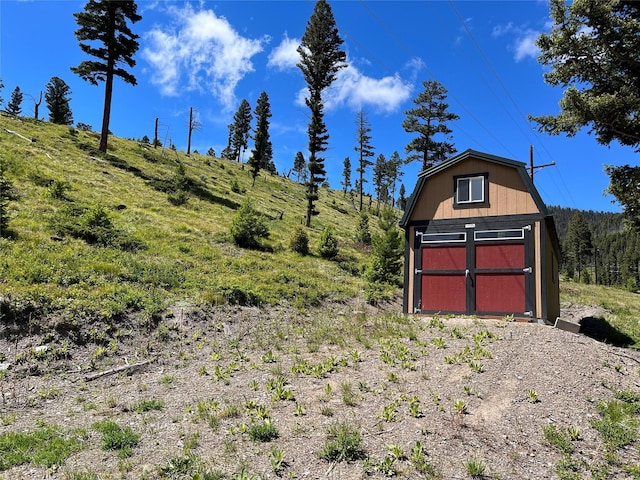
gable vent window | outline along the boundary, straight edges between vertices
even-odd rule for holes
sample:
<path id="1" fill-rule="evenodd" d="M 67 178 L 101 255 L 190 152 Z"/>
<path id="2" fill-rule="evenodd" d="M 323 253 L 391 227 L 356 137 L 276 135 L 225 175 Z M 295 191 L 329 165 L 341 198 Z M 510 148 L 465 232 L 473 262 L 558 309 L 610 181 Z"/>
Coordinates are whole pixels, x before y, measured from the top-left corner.
<path id="1" fill-rule="evenodd" d="M 454 177 L 454 205 L 459 207 L 470 206 L 488 205 L 488 174 L 477 174 L 479 175 L 460 176 Z"/>

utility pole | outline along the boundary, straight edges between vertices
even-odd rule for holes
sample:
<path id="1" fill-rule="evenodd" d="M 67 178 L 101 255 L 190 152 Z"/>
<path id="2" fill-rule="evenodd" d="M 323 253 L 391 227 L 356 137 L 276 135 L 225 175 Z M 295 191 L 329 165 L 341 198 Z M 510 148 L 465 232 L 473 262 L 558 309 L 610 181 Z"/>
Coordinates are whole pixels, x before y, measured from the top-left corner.
<path id="1" fill-rule="evenodd" d="M 534 164 L 533 145 L 530 145 L 529 152 L 529 164 L 530 176 L 533 184 L 534 176 L 534 170 L 539 169 L 550 166 L 555 166 L 555 161 L 550 162 L 552 163 L 542 165 L 534 166 Z"/>

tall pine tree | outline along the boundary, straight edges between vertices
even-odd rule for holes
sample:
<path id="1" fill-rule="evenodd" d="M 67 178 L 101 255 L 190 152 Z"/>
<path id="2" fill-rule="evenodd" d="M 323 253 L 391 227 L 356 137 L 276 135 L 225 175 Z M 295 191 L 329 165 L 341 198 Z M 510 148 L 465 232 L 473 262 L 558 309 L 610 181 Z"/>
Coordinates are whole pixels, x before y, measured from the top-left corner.
<path id="1" fill-rule="evenodd" d="M 346 157 L 343 162 L 343 179 L 341 183 L 343 186 L 343 192 L 345 196 L 349 187 L 351 186 L 351 163 L 349 157 Z"/>
<path id="2" fill-rule="evenodd" d="M 100 152 L 106 152 L 108 138 L 114 75 L 120 78 L 125 82 L 135 86 L 137 82 L 136 78 L 120 65 L 125 64 L 132 69 L 136 63 L 133 57 L 139 47 L 138 36 L 131 31 L 126 21 L 137 23 L 142 17 L 137 12 L 136 2 L 132 0 L 88 0 L 83 12 L 73 13 L 80 28 L 75 32 L 81 51 L 97 59 L 82 62 L 76 67 L 71 67 L 72 71 L 93 85 L 97 85 L 99 80 L 105 82 L 105 93 L 101 134 L 99 148 Z"/>
<path id="3" fill-rule="evenodd" d="M 419 134 L 404 148 L 409 155 L 407 161 L 422 160 L 422 169 L 424 170 L 442 161 L 456 151 L 451 139 L 452 130 L 448 127 L 447 123 L 459 119 L 458 115 L 448 111 L 449 106 L 445 101 L 447 93 L 446 88 L 436 81 L 423 81 L 424 90 L 413 101 L 417 108 L 405 111 L 406 117 L 402 125 L 406 132 Z"/>
<path id="4" fill-rule="evenodd" d="M 326 181 L 326 171 L 324 165 L 324 158 L 319 155 L 327 149 L 329 135 L 324 120 L 324 110 L 323 93 L 334 81 L 339 70 L 345 67 L 346 55 L 341 49 L 343 41 L 340 37 L 331 8 L 326 0 L 317 0 L 314 6 L 314 10 L 308 22 L 300 45 L 297 50 L 300 56 L 299 67 L 307 84 L 308 92 L 305 102 L 311 111 L 311 120 L 308 127 L 309 142 L 308 146 L 309 154 L 308 167 L 310 176 L 306 186 L 307 209 L 305 224 L 309 228 L 312 216 L 319 214 L 315 207 L 315 202 L 318 198 L 318 187 Z"/>
<path id="5" fill-rule="evenodd" d="M 234 115 L 234 123 L 229 126 L 230 140 L 230 147 L 233 154 L 233 159 L 239 162 L 241 161 L 242 153 L 247 150 L 250 134 L 252 117 L 250 103 L 245 99 L 243 99 L 237 111 Z"/>
<path id="6" fill-rule="evenodd" d="M 23 94 L 19 86 L 16 86 L 12 93 L 10 102 L 7 106 L 7 112 L 12 115 L 18 116 L 22 113 L 21 104 L 23 100 Z"/>
<path id="7" fill-rule="evenodd" d="M 73 116 L 69 105 L 70 99 L 68 96 L 71 92 L 70 88 L 63 80 L 58 77 L 54 76 L 50 80 L 46 86 L 45 99 L 49 112 L 49 121 L 56 124 L 69 125 L 73 125 Z"/>
<path id="8" fill-rule="evenodd" d="M 269 170 L 269 166 L 272 158 L 272 145 L 270 140 L 269 127 L 269 119 L 272 115 L 269 100 L 267 93 L 263 91 L 258 99 L 254 113 L 256 117 L 256 129 L 254 137 L 254 147 L 248 162 L 253 180 L 252 186 L 255 184 L 255 180 L 261 169 Z"/>
<path id="9" fill-rule="evenodd" d="M 371 126 L 364 111 L 360 110 L 357 115 L 356 123 L 357 133 L 356 139 L 358 143 L 354 150 L 359 154 L 358 168 L 356 170 L 359 175 L 359 179 L 357 183 L 357 188 L 359 195 L 359 210 L 362 211 L 363 206 L 364 183 L 368 182 L 365 178 L 367 167 L 374 163 L 369 158 L 374 156 L 373 146 L 371 144 Z"/>

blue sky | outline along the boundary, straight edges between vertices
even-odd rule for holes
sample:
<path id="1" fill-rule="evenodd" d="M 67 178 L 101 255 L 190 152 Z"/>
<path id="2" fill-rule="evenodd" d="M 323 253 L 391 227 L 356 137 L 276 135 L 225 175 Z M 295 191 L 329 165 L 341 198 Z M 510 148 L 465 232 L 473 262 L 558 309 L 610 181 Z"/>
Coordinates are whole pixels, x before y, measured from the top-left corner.
<path id="1" fill-rule="evenodd" d="M 330 2 L 346 51 L 348 64 L 326 95 L 326 121 L 330 136 L 325 162 L 331 187 L 339 189 L 344 158 L 349 156 L 355 170 L 356 114 L 362 107 L 368 116 L 374 149 L 389 158 L 395 150 L 405 157 L 404 148 L 413 138 L 401 128 L 405 113 L 422 89 L 423 80 L 438 80 L 448 91 L 450 110 L 461 117 L 451 124 L 454 143 L 459 153 L 469 148 L 529 163 L 529 146 L 533 144 L 535 164 L 556 162 L 556 166 L 535 171 L 535 182 L 546 204 L 590 210 L 621 211 L 603 191 L 609 183 L 603 165 L 637 164 L 632 148 L 604 147 L 584 131 L 572 138 L 539 134 L 526 115 L 556 114 L 562 90 L 543 83 L 544 68 L 536 62 L 535 38 L 550 27 L 546 1 L 491 1 L 477 0 L 425 1 L 339 0 Z M 304 81 L 298 67 L 296 50 L 314 6 L 312 0 L 252 1 L 175 1 L 139 0 L 137 8 L 143 19 L 131 27 L 141 41 L 133 71 L 139 84 L 135 87 L 115 80 L 110 129 L 115 135 L 132 138 L 153 137 L 154 119 L 159 117 L 160 137 L 186 151 L 189 108 L 193 107 L 203 128 L 193 135 L 192 148 L 204 154 L 212 146 L 218 155 L 227 143 L 227 127 L 242 99 L 246 99 L 253 109 L 262 90 L 268 94 L 272 111 L 270 133 L 278 172 L 289 171 L 298 150 L 306 154 L 308 110 L 304 105 Z M 87 123 L 100 130 L 105 85 L 91 86 L 69 70 L 88 58 L 80 51 L 74 32 L 78 27 L 72 14 L 85 8 L 83 0 L 1 0 L 0 5 L 0 76 L 5 86 L 2 95 L 6 105 L 16 85 L 24 92 L 23 115 L 33 115 L 33 102 L 53 75 L 61 78 L 71 87 L 71 107 L 75 122 Z M 405 165 L 402 180 L 409 194 L 415 185 L 419 164 Z M 41 115 L 49 115 L 43 101 Z"/>

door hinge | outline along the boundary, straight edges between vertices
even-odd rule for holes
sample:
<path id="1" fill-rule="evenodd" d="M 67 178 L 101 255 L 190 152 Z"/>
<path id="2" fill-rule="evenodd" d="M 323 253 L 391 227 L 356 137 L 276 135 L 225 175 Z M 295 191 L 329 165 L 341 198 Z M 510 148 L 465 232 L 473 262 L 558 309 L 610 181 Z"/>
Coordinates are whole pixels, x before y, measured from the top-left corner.
<path id="1" fill-rule="evenodd" d="M 420 236 L 424 233 L 423 232 L 417 231 L 416 232 L 415 231 L 416 237 Z"/>
<path id="2" fill-rule="evenodd" d="M 414 271 L 414 273 L 415 275 L 423 273 L 422 272 L 422 270 L 421 269 L 417 269 L 417 267 Z"/>
<path id="3" fill-rule="evenodd" d="M 532 267 L 525 267 L 527 268 L 523 268 L 523 272 L 526 273 L 532 273 Z"/>
<path id="4" fill-rule="evenodd" d="M 521 228 L 524 230 L 526 230 L 531 231 L 532 229 L 532 225 L 527 225 Z"/>
<path id="5" fill-rule="evenodd" d="M 533 312 L 531 311 L 526 311 L 522 313 L 524 314 L 524 315 L 529 317 L 533 317 Z"/>
<path id="6" fill-rule="evenodd" d="M 412 313 L 417 314 L 421 312 L 420 308 L 416 307 L 414 307 L 414 312 Z"/>

